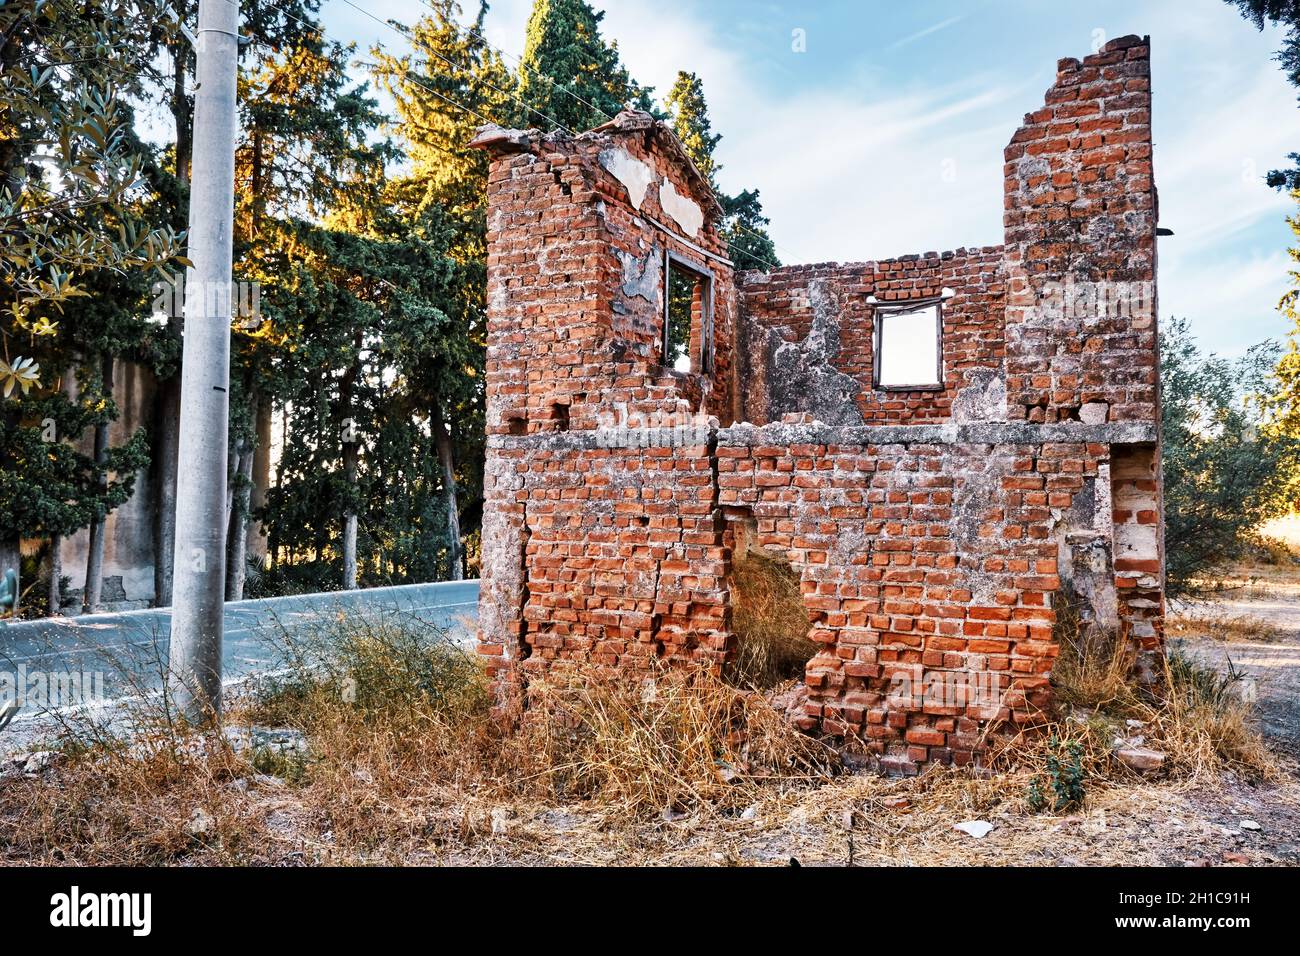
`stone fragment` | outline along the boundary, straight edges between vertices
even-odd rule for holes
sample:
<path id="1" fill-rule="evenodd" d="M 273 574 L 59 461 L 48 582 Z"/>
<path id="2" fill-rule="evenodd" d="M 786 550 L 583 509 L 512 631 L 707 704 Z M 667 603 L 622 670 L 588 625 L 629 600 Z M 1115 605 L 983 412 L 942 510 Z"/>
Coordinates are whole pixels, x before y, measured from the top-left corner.
<path id="1" fill-rule="evenodd" d="M 1140 773 L 1150 773 L 1162 769 L 1167 756 L 1162 752 L 1139 746 L 1125 746 L 1116 751 L 1116 757 L 1126 766 Z"/>

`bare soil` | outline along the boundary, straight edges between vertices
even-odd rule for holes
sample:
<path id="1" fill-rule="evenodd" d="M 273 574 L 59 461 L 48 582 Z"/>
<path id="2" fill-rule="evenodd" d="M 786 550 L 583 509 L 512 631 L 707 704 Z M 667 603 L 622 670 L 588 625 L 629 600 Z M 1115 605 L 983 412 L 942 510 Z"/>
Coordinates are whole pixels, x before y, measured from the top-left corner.
<path id="1" fill-rule="evenodd" d="M 1186 602 L 1173 608 L 1178 617 L 1176 630 L 1181 636 L 1170 641 L 1170 646 L 1225 673 L 1240 672 L 1251 686 L 1246 691 L 1256 695 L 1263 733 L 1283 752 L 1300 759 L 1300 567 L 1237 567 L 1230 569 L 1211 598 Z"/>

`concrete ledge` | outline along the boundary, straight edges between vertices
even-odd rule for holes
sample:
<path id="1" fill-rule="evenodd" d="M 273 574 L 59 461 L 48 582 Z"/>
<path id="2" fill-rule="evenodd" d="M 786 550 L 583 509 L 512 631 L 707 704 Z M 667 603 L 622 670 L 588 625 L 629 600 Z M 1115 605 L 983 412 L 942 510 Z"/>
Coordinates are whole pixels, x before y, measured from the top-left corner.
<path id="1" fill-rule="evenodd" d="M 831 426 L 813 422 L 809 424 L 774 423 L 762 426 L 741 424 L 726 428 L 684 426 L 677 428 L 609 429 L 515 436 L 489 435 L 488 448 L 565 451 L 569 450 L 695 447 L 715 442 L 722 447 L 744 447 L 782 445 L 827 445 L 850 446 L 927 444 L 1028 444 L 1059 443 L 1154 444 L 1159 436 L 1156 424 L 1148 422 L 1086 424 L 1081 422 L 1038 424 L 1024 422 L 920 425 Z"/>
<path id="2" fill-rule="evenodd" d="M 996 422 L 963 424 L 832 426 L 815 422 L 806 424 L 775 423 L 763 426 L 743 424 L 718 430 L 718 445 L 736 447 L 777 444 L 856 445 L 906 444 L 1032 444 L 1048 442 L 1062 443 L 1148 444 L 1157 441 L 1157 429 L 1154 423 L 1143 422 L 1090 424 L 1079 422 L 1040 424 L 1024 422 Z"/>

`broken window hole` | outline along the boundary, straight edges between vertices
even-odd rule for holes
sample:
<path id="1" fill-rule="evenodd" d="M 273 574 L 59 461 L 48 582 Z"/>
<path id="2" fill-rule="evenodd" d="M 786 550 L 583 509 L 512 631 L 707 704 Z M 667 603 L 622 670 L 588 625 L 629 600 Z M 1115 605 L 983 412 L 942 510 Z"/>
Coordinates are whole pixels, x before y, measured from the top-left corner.
<path id="1" fill-rule="evenodd" d="M 735 652 L 727 663 L 724 675 L 732 685 L 760 690 L 768 690 L 802 678 L 808 661 L 817 654 L 817 645 L 809 638 L 810 620 L 804 604 L 799 574 L 788 561 L 762 549 L 747 546 L 734 562 L 730 580 L 732 627 L 735 638 Z"/>
<path id="2" fill-rule="evenodd" d="M 665 253 L 663 365 L 676 371 L 711 375 L 713 343 L 713 275 L 706 267 L 669 251 Z"/>

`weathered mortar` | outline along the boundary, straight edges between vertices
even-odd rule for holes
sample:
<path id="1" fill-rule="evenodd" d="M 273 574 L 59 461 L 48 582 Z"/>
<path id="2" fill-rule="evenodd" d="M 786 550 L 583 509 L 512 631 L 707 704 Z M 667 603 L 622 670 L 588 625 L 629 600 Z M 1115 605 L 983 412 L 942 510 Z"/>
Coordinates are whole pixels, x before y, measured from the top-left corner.
<path id="1" fill-rule="evenodd" d="M 733 650 L 728 582 L 738 526 L 751 546 L 781 554 L 798 570 L 817 653 L 808 664 L 800 726 L 843 737 L 903 772 L 929 761 L 970 762 L 989 722 L 1028 723 L 1049 705 L 1056 615 L 1067 591 L 1083 600 L 1086 620 L 1127 633 L 1146 652 L 1160 651 L 1163 605 L 1154 294 L 1155 193 L 1150 174 L 1148 45 L 1127 36 L 1082 61 L 1062 61 L 1045 109 L 1029 115 L 1007 150 L 1007 244 L 868 263 L 796 266 L 735 277 L 718 230 L 719 208 L 674 136 L 645 115 L 631 113 L 578 138 L 487 128 L 477 142 L 494 153 L 489 185 L 488 444 L 479 642 L 505 707 L 524 702 L 527 674 L 566 661 L 642 670 L 658 659 L 724 662 Z M 942 296 L 942 379 L 930 390 L 884 391 L 873 384 L 875 306 Z M 667 253 L 689 258 L 712 273 L 714 330 L 707 357 L 699 308 L 693 312 L 692 360 L 712 359 L 706 375 L 663 367 L 664 264 Z M 1052 299 L 1063 283 L 1149 285 L 1126 313 L 1057 307 Z"/>

